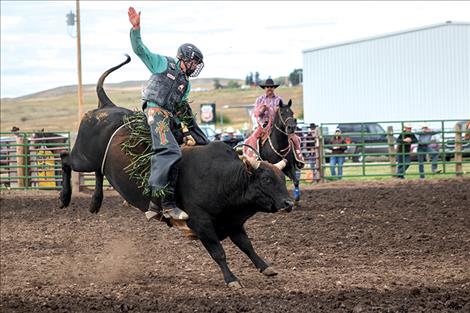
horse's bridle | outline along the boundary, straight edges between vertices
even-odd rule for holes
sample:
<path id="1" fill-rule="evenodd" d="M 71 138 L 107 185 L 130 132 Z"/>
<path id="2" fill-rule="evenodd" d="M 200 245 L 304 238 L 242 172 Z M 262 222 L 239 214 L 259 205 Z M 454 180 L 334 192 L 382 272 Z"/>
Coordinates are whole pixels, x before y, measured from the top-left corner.
<path id="1" fill-rule="evenodd" d="M 279 118 L 284 127 L 284 131 L 279 128 L 275 123 L 274 126 L 278 131 L 279 131 L 287 136 L 290 134 L 287 134 L 287 121 L 290 121 L 288 120 L 293 119 L 293 116 L 291 116 L 287 117 L 284 121 L 282 118 L 281 112 L 281 108 L 280 108 L 276 111 L 278 111 Z"/>

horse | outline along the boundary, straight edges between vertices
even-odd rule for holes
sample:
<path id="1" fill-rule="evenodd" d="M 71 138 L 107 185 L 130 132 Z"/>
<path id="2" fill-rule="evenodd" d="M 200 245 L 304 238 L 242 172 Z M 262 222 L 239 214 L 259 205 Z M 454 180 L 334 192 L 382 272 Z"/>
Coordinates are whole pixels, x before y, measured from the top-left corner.
<path id="1" fill-rule="evenodd" d="M 281 99 L 278 109 L 276 110 L 269 135 L 267 139 L 259 144 L 258 158 L 273 164 L 285 159 L 287 163 L 282 172 L 294 182 L 294 207 L 299 208 L 300 206 L 300 189 L 299 184 L 300 178 L 297 174 L 299 168 L 298 164 L 304 162 L 297 160 L 294 149 L 293 143 L 291 138 L 295 133 L 297 126 L 297 122 L 291 108 L 293 100 L 289 99 L 288 103 L 284 104 Z M 248 152 L 247 148 L 254 149 L 254 147 L 246 146 L 245 145 L 244 152 Z"/>

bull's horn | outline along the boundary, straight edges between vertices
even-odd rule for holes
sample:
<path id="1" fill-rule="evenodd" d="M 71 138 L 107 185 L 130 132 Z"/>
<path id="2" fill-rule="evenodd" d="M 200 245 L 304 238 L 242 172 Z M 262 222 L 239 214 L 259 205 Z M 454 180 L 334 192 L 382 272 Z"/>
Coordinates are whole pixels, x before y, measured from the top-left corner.
<path id="1" fill-rule="evenodd" d="M 259 161 L 250 157 L 246 157 L 246 159 L 249 163 L 254 169 L 258 169 L 258 168 L 260 165 L 261 161 Z"/>
<path id="2" fill-rule="evenodd" d="M 280 161 L 273 165 L 275 166 L 280 170 L 281 170 L 287 165 L 287 161 L 284 159 Z"/>

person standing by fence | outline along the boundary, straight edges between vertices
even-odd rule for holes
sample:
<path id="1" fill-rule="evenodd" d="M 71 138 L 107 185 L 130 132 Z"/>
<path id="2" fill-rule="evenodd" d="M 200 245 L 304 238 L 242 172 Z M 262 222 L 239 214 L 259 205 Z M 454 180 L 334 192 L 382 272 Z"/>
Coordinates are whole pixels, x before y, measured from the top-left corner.
<path id="1" fill-rule="evenodd" d="M 403 130 L 397 139 L 397 177 L 404 180 L 404 175 L 409 167 L 411 159 L 410 156 L 411 144 L 418 142 L 417 138 L 412 132 L 412 126 L 409 124 L 404 124 Z"/>
<path id="2" fill-rule="evenodd" d="M 437 173 L 438 163 L 437 165 L 438 157 L 438 146 L 436 138 L 436 132 L 429 128 L 427 123 L 423 123 L 421 126 L 421 131 L 418 136 L 419 140 L 417 151 L 418 152 L 418 156 L 420 179 L 424 179 L 425 177 L 424 164 L 426 160 L 426 156 L 429 155 L 431 162 L 431 167 L 432 173 Z"/>
<path id="3" fill-rule="evenodd" d="M 343 169 L 342 171 L 345 158 L 344 153 L 347 149 L 346 142 L 341 135 L 341 131 L 338 127 L 335 131 L 334 137 L 330 143 L 332 145 L 331 150 L 332 150 L 330 160 L 330 171 L 332 176 L 342 180 Z M 338 174 L 336 177 L 336 165 L 338 168 Z"/>
<path id="4" fill-rule="evenodd" d="M 313 123 L 311 123 L 306 131 L 302 133 L 302 149 L 304 156 L 304 158 L 309 166 L 309 170 L 307 173 L 306 181 L 312 182 L 315 180 L 316 164 L 315 138 L 315 132 L 317 125 Z"/>

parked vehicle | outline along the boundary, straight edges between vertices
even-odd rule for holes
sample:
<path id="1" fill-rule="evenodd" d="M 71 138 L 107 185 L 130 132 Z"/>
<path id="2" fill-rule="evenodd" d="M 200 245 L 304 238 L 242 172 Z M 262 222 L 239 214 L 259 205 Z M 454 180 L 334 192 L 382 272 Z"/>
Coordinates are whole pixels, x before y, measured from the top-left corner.
<path id="1" fill-rule="evenodd" d="M 457 123 L 461 125 L 462 133 L 462 156 L 465 157 L 470 157 L 470 139 L 469 137 L 470 129 L 466 128 L 467 126 L 468 120 L 462 120 Z M 450 137 L 452 138 L 447 138 L 445 141 L 445 148 L 446 160 L 448 161 L 453 158 L 455 157 L 455 137 Z M 469 139 L 465 139 L 465 135 L 468 138 Z"/>
<path id="2" fill-rule="evenodd" d="M 210 141 L 214 141 L 216 137 L 216 133 L 212 126 L 208 125 L 200 125 L 200 129 L 204 132 L 206 136 Z"/>
<path id="3" fill-rule="evenodd" d="M 343 137 L 348 144 L 353 144 L 344 152 L 347 154 L 357 154 L 351 157 L 353 162 L 362 162 L 364 156 L 361 154 L 377 153 L 386 156 L 388 153 L 388 144 L 386 131 L 377 123 L 342 123 L 337 126 L 341 131 Z M 361 144 L 362 146 L 356 144 Z"/>

